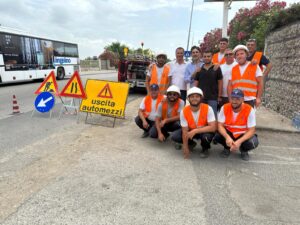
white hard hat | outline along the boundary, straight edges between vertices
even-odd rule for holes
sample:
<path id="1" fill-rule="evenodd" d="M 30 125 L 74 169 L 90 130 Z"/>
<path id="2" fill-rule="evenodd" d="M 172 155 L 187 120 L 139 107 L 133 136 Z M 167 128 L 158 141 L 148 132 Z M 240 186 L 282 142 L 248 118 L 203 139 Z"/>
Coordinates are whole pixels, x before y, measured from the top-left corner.
<path id="1" fill-rule="evenodd" d="M 248 53 L 249 52 L 248 48 L 244 45 L 237 45 L 233 50 L 234 56 L 235 54 L 238 50 L 244 50 Z"/>
<path id="2" fill-rule="evenodd" d="M 180 89 L 176 86 L 175 85 L 171 85 L 167 90 L 167 94 L 169 92 L 175 92 L 179 94 L 180 96 L 181 92 L 180 94 Z"/>
<path id="3" fill-rule="evenodd" d="M 158 55 L 157 53 L 156 58 L 159 56 L 165 56 L 165 58 L 167 58 L 167 54 L 163 52 L 158 52 Z"/>
<path id="4" fill-rule="evenodd" d="M 201 89 L 197 87 L 194 87 L 190 88 L 187 92 L 187 97 L 189 97 L 189 95 L 194 94 L 198 94 L 202 96 L 203 98 L 203 93 Z"/>

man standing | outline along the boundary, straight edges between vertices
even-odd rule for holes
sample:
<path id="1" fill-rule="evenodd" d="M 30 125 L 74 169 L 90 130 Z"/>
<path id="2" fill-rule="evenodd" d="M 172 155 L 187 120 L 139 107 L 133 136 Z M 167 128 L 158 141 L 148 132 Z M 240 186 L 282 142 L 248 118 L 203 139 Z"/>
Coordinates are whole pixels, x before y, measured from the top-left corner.
<path id="1" fill-rule="evenodd" d="M 146 80 L 146 86 L 148 94 L 150 93 L 150 88 L 149 88 L 151 84 L 157 84 L 159 85 L 159 89 L 161 94 L 165 94 L 165 93 L 171 82 L 170 66 L 166 64 L 167 59 L 167 55 L 163 53 L 159 53 L 156 58 L 157 58 L 157 63 L 155 64 L 150 65 L 149 72 L 147 73 Z"/>
<path id="2" fill-rule="evenodd" d="M 248 50 L 246 46 L 242 45 L 239 45 L 234 48 L 233 52 L 235 56 L 236 60 L 238 64 L 232 68 L 232 76 L 228 82 L 228 95 L 230 95 L 233 89 L 241 89 L 244 93 L 244 102 L 254 107 L 258 107 L 261 103 L 261 98 L 263 91 L 263 87 L 262 72 L 257 64 L 253 65 L 248 61 L 246 59 L 248 54 Z M 230 97 L 229 100 L 230 102 Z"/>
<path id="3" fill-rule="evenodd" d="M 180 88 L 181 96 L 181 98 L 185 103 L 186 99 L 186 94 L 187 86 L 184 80 L 184 75 L 186 67 L 186 64 L 184 60 L 184 50 L 182 47 L 178 47 L 176 50 L 175 55 L 176 53 L 176 62 L 175 62 L 171 64 L 170 63 L 171 69 L 172 85 L 174 85 Z"/>
<path id="4" fill-rule="evenodd" d="M 147 95 L 142 101 L 139 108 L 138 115 L 135 119 L 137 126 L 141 128 L 144 132 L 142 136 L 142 138 L 149 136 L 149 131 L 151 127 L 155 125 L 155 120 L 157 108 L 160 102 L 163 100 L 164 96 L 160 94 L 159 93 L 159 87 L 157 84 L 154 84 L 150 85 L 150 95 Z"/>
<path id="5" fill-rule="evenodd" d="M 247 58 L 247 61 L 251 61 L 254 64 L 258 64 L 263 72 L 263 76 L 265 80 L 272 68 L 272 64 L 269 60 L 262 52 L 256 51 L 256 40 L 254 39 L 249 39 L 246 44 L 249 51 L 249 54 Z M 263 69 L 263 65 L 264 66 L 266 67 L 264 71 Z"/>
<path id="6" fill-rule="evenodd" d="M 224 59 L 225 51 L 228 47 L 228 39 L 226 38 L 221 38 L 219 43 L 219 47 L 220 51 L 219 52 L 214 54 L 212 58 L 212 63 L 216 65 L 221 65 L 225 63 L 225 57 Z"/>
<path id="7" fill-rule="evenodd" d="M 222 85 L 223 83 L 222 79 L 223 79 L 222 73 L 220 68 L 215 69 L 213 64 L 212 63 L 212 53 L 209 51 L 205 51 L 203 55 L 204 64 L 201 69 L 196 75 L 195 79 L 194 84 L 195 87 L 199 87 L 203 92 L 204 95 L 203 102 L 211 106 L 214 112 L 215 116 L 217 115 L 217 109 L 218 101 L 221 102 Z"/>
<path id="8" fill-rule="evenodd" d="M 203 64 L 202 60 L 201 59 L 201 51 L 199 47 L 195 46 L 194 45 L 191 49 L 192 58 L 192 62 L 188 63 L 186 67 L 184 78 L 185 82 L 192 87 L 193 85 L 196 74 L 196 73 L 200 71 Z"/>
<path id="9" fill-rule="evenodd" d="M 188 90 L 188 98 L 190 105 L 184 107 L 180 114 L 180 121 L 182 129 L 175 131 L 172 135 L 172 140 L 178 143 L 183 143 L 184 158 L 189 158 L 190 148 L 192 148 L 197 144 L 192 139 L 200 139 L 201 141 L 202 150 L 200 154 L 200 157 L 204 158 L 208 157 L 208 149 L 210 148 L 210 144 L 214 136 L 217 126 L 214 113 L 211 107 L 205 103 L 201 103 L 201 99 L 203 96 L 202 90 L 196 87 L 192 87 L 192 88 Z"/>
<path id="10" fill-rule="evenodd" d="M 179 115 L 184 106 L 184 101 L 179 98 L 180 94 L 180 89 L 172 84 L 167 90 L 167 98 L 162 101 L 158 106 L 155 122 L 155 126 L 153 126 L 150 130 L 150 137 L 154 138 L 158 138 L 161 142 L 165 141 L 168 136 L 169 136 L 169 132 L 172 132 L 180 128 L 179 119 Z"/>
<path id="11" fill-rule="evenodd" d="M 222 72 L 223 78 L 222 92 L 221 97 L 222 99 L 220 103 L 219 104 L 219 108 L 220 108 L 225 104 L 229 102 L 228 97 L 227 89 L 228 83 L 229 78 L 231 77 L 231 73 L 233 66 L 235 66 L 237 64 L 234 59 L 234 55 L 231 49 L 227 49 L 226 48 L 224 58 L 225 56 L 225 63 L 220 66 Z"/>
<path id="12" fill-rule="evenodd" d="M 254 109 L 249 105 L 243 103 L 243 99 L 244 95 L 242 90 L 238 89 L 234 89 L 231 94 L 231 103 L 226 104 L 221 108 L 218 119 L 218 132 L 215 137 L 214 140 L 224 146 L 224 149 L 221 153 L 221 157 L 227 158 L 232 151 L 240 150 L 242 159 L 248 161 L 249 157 L 248 151 L 253 149 L 258 146 L 258 140 L 255 131 L 256 122 Z"/>

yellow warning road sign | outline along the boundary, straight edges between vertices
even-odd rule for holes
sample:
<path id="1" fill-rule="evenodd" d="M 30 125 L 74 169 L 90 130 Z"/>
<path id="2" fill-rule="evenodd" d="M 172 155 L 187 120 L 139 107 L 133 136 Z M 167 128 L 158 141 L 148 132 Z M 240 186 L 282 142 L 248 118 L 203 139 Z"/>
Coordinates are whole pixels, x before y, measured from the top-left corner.
<path id="1" fill-rule="evenodd" d="M 108 116 L 123 118 L 125 115 L 125 110 L 127 98 L 128 97 L 129 85 L 128 83 L 116 82 L 107 81 L 99 80 L 92 80 L 88 79 L 86 83 L 85 91 L 88 98 L 82 100 L 80 107 L 80 111 L 84 112 L 100 114 Z"/>
<path id="2" fill-rule="evenodd" d="M 54 71 L 51 71 L 50 73 L 45 79 L 40 86 L 36 91 L 35 94 L 40 94 L 42 92 L 50 92 L 56 95 L 59 95 L 58 87 L 55 76 Z"/>

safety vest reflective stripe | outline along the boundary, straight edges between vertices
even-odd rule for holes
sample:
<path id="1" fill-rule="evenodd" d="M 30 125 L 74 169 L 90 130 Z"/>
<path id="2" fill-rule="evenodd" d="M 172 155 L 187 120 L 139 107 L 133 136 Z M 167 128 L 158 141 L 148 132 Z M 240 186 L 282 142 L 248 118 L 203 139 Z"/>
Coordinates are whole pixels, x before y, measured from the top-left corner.
<path id="1" fill-rule="evenodd" d="M 157 65 L 154 64 L 152 67 L 151 71 L 150 80 L 150 85 L 153 84 L 158 84 L 159 86 L 160 93 L 163 94 L 165 93 L 168 87 L 169 77 L 168 77 L 170 70 L 170 66 L 168 65 L 164 65 L 163 71 L 161 77 L 160 83 L 158 83 L 158 76 L 157 69 Z"/>
<path id="2" fill-rule="evenodd" d="M 222 58 L 220 62 L 218 58 L 219 58 L 219 52 L 217 53 L 215 53 L 212 58 L 212 63 L 215 64 L 223 64 L 227 61 L 225 61 L 225 57 Z"/>
<path id="3" fill-rule="evenodd" d="M 166 100 L 162 101 L 162 116 L 161 118 L 162 120 L 168 118 L 168 108 L 169 106 L 167 98 Z M 171 117 L 174 117 L 178 115 L 178 111 L 180 102 L 180 100 L 179 98 L 173 107 L 171 113 Z"/>
<path id="4" fill-rule="evenodd" d="M 226 105 L 225 103 L 223 110 L 224 110 L 225 120 L 224 124 L 225 128 L 231 132 L 235 138 L 239 137 L 242 134 L 246 132 L 247 132 L 248 128 L 247 126 L 248 120 L 249 115 L 251 111 L 251 106 L 244 103 L 242 105 L 241 111 L 240 111 L 235 119 L 234 120 L 233 114 L 233 110 L 231 104 L 232 103 L 227 103 Z"/>
<path id="5" fill-rule="evenodd" d="M 152 110 L 152 99 L 153 101 L 152 97 L 148 95 L 148 96 L 145 97 L 145 102 L 144 100 L 145 108 L 143 111 L 143 114 L 145 118 L 147 118 L 151 112 Z M 156 104 L 155 106 L 155 110 L 157 110 L 157 108 L 160 102 L 161 102 L 164 97 L 164 96 L 159 94 L 157 98 Z"/>
<path id="6" fill-rule="evenodd" d="M 255 85 L 259 84 L 257 82 L 257 81 L 242 79 L 238 80 L 236 80 L 232 82 L 232 84 L 241 83 L 247 83 Z"/>
<path id="7" fill-rule="evenodd" d="M 240 72 L 240 67 L 238 63 L 237 65 L 232 68 L 232 87 L 233 89 L 238 88 L 243 90 L 246 97 L 253 96 L 251 97 L 256 97 L 257 93 L 258 85 L 256 78 L 256 75 L 257 65 L 248 64 L 248 65 L 245 71 L 244 72 L 243 77 Z"/>
<path id="8" fill-rule="evenodd" d="M 201 127 L 207 126 L 208 125 L 207 118 L 209 108 L 207 104 L 201 103 L 200 106 L 200 111 L 198 119 L 198 121 L 197 126 L 192 113 L 191 106 L 189 105 L 184 108 L 183 111 L 184 116 L 187 121 L 189 129 L 191 130 L 194 129 Z"/>

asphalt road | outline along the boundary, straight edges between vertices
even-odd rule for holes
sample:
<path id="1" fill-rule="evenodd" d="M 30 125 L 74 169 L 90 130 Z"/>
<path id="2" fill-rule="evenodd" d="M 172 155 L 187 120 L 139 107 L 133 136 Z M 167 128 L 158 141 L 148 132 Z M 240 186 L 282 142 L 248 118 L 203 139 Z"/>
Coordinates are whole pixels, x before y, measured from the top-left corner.
<path id="1" fill-rule="evenodd" d="M 250 155 L 250 162 L 241 161 L 239 154 L 233 154 L 227 159 L 219 158 L 222 148 L 218 145 L 213 145 L 208 159 L 199 158 L 199 146 L 192 155 L 190 160 L 184 160 L 181 151 L 175 150 L 170 140 L 165 143 L 160 143 L 156 140 L 139 138 L 142 133 L 133 122 L 142 94 L 132 94 L 127 107 L 125 120 L 117 120 L 115 129 L 102 126 L 94 126 L 84 123 L 84 114 L 79 119 L 79 124 L 72 115 L 64 115 L 61 120 L 56 119 L 61 105 L 56 106 L 52 120 L 40 113 L 31 118 L 31 109 L 18 116 L 7 116 L 0 121 L 0 225 L 28 224 L 32 225 L 65 224 L 84 225 L 107 224 L 159 224 L 244 225 L 293 225 L 300 224 L 300 141 L 299 134 L 279 133 L 263 131 L 258 132 L 260 144 Z M 102 125 L 110 126 L 113 122 L 109 117 L 102 120 Z M 35 82 L 32 87 L 25 90 L 32 92 L 39 86 Z M 94 116 L 88 119 L 100 121 Z M 114 75 L 108 75 L 107 79 L 111 79 Z"/>

